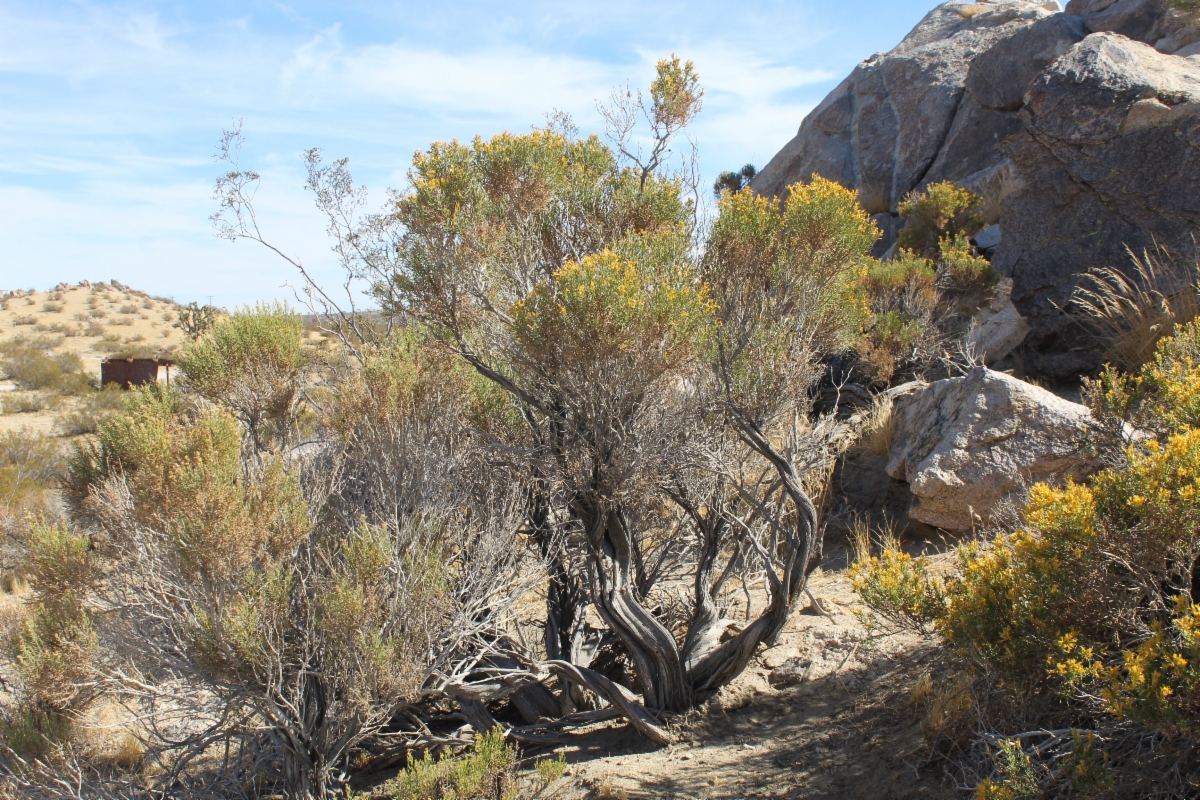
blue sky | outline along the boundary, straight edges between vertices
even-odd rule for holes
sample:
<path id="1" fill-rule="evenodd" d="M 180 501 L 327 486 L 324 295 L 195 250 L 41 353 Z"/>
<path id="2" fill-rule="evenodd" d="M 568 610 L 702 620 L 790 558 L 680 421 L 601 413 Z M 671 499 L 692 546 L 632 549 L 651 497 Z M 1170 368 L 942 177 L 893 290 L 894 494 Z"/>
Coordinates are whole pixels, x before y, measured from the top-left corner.
<path id="1" fill-rule="evenodd" d="M 569 112 L 584 133 L 602 130 L 594 104 L 618 84 L 646 85 L 657 59 L 674 52 L 695 62 L 706 91 L 705 110 L 693 128 L 707 184 L 721 171 L 750 162 L 761 166 L 793 135 L 802 118 L 858 61 L 895 45 L 933 4 L 930 0 L 814 0 L 719 2 L 367 2 L 76 2 L 0 0 L 0 289 L 47 288 L 60 281 L 116 279 L 155 294 L 228 306 L 290 295 L 285 283 L 297 281 L 290 265 L 248 241 L 230 244 L 211 235 L 212 183 L 219 169 L 212 158 L 222 127 L 243 118 L 247 143 L 242 163 L 264 174 L 257 205 L 268 236 L 302 259 L 326 283 L 340 278 L 309 196 L 302 191 L 301 150 L 320 146 L 330 158 L 345 157 L 378 208 L 388 187 L 402 188 L 412 153 L 432 141 L 530 129 L 553 107 Z"/>

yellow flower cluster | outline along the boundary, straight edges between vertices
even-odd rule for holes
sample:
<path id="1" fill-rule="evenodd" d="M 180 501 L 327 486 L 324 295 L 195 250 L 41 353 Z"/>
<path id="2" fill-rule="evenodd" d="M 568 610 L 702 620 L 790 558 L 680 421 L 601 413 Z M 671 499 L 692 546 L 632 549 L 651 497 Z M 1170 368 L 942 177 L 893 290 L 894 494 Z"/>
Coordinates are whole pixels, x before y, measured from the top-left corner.
<path id="1" fill-rule="evenodd" d="M 509 309 L 519 338 L 533 350 L 567 347 L 586 347 L 598 355 L 620 351 L 646 356 L 655 350 L 666 357 L 696 345 L 712 323 L 716 307 L 705 284 L 699 280 L 690 266 L 679 264 L 661 267 L 606 251 L 566 265 Z"/>

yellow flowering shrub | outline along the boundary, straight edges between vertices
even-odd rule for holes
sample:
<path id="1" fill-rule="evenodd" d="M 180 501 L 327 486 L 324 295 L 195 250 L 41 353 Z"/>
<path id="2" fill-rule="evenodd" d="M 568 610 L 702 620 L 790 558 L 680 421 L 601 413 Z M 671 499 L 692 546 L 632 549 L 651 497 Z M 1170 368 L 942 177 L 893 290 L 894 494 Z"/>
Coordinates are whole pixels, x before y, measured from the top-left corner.
<path id="1" fill-rule="evenodd" d="M 850 573 L 855 590 L 868 608 L 896 627 L 926 633 L 931 632 L 936 621 L 944 611 L 945 599 L 944 588 L 939 580 L 928 577 L 928 560 L 923 557 L 915 559 L 905 553 L 894 550 L 886 550 L 879 555 L 853 565 Z"/>
<path id="2" fill-rule="evenodd" d="M 510 312 L 518 340 L 530 351 L 543 352 L 551 350 L 569 360 L 590 363 L 621 357 L 645 360 L 656 354 L 660 370 L 691 354 L 703 336 L 715 309 L 705 286 L 690 267 L 681 264 L 663 265 L 652 258 L 625 258 L 610 250 L 563 266 L 524 299 L 514 304 Z"/>
<path id="3" fill-rule="evenodd" d="M 982 214 L 983 199 L 980 195 L 947 181 L 927 186 L 926 192 L 913 194 L 899 205 L 899 214 L 908 220 L 898 238 L 898 248 L 910 250 L 921 256 L 931 259 L 938 258 L 942 251 L 943 240 L 961 235 L 968 237 L 973 236 L 983 228 L 985 223 Z"/>
<path id="4" fill-rule="evenodd" d="M 1200 368 L 1200 331 L 1191 323 L 1160 343 L 1155 359 L 1133 377 L 1108 370 L 1090 388 L 1097 415 L 1132 421 L 1144 432 L 1121 451 L 1116 465 L 1096 473 L 1085 483 L 1070 482 L 1058 488 L 1040 484 L 1031 488 L 1021 527 L 984 544 L 967 544 L 959 550 L 959 570 L 941 586 L 929 579 L 921 562 L 888 552 L 854 568 L 855 587 L 868 607 L 885 617 L 921 620 L 932 612 L 932 624 L 956 649 L 999 670 L 1010 685 L 1042 691 L 1111 719 L 1137 721 L 1168 735 L 1195 735 L 1200 727 L 1200 610 L 1195 594 L 1200 546 Z M 1079 740 L 1067 769 L 1078 786 L 1102 787 L 1108 779 L 1104 755 L 1095 742 Z M 1007 797 L 1012 785 L 994 781 L 980 787 L 980 797 Z"/>
<path id="5" fill-rule="evenodd" d="M 983 289 L 995 283 L 998 277 L 987 259 L 973 254 L 967 235 L 960 233 L 944 236 L 939 243 L 938 267 L 947 285 L 961 291 L 969 291 Z"/>
<path id="6" fill-rule="evenodd" d="M 1120 718 L 1136 720 L 1175 732 L 1196 733 L 1200 722 L 1200 605 L 1190 603 L 1179 597 L 1170 628 L 1154 622 L 1152 636 L 1138 646 L 1120 651 L 1121 660 L 1112 666 L 1104 667 L 1097 663 L 1093 669 L 1102 686 L 1101 695 L 1109 712 Z"/>
<path id="7" fill-rule="evenodd" d="M 819 354 L 844 352 L 853 348 L 871 311 L 857 288 L 857 282 L 870 263 L 869 252 L 880 234 L 849 189 L 815 175 L 809 183 L 793 183 L 784 199 L 762 197 L 749 190 L 723 193 L 706 246 L 702 274 L 725 310 L 720 321 L 722 338 L 737 343 L 738 357 L 729 367 L 732 383 L 746 408 L 756 406 L 762 398 L 785 392 L 803 392 L 813 377 L 805 359 L 795 357 L 799 351 Z M 777 320 L 769 326 L 755 323 L 763 319 Z M 740 339 L 746 329 L 754 333 Z"/>

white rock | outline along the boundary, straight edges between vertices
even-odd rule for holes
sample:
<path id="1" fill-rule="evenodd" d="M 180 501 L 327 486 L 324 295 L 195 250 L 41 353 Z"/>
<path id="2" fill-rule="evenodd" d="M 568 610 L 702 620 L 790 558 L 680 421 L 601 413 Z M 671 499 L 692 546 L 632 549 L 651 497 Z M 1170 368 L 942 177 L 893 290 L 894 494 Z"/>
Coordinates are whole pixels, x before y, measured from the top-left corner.
<path id="1" fill-rule="evenodd" d="M 1068 477 L 1081 478 L 1101 466 L 1081 453 L 1078 444 L 1093 422 L 1089 409 L 1008 375 L 979 366 L 963 377 L 938 381 L 895 401 L 896 431 L 886 472 L 909 483 L 914 499 L 911 518 L 950 531 L 966 531 L 989 520 L 1002 501 L 1038 481 L 1061 482 Z"/>
<path id="2" fill-rule="evenodd" d="M 989 303 L 975 314 L 965 340 L 984 363 L 990 366 L 1009 354 L 1024 340 L 1030 329 L 1027 321 L 1020 314 L 1011 300 L 1012 280 L 1004 277 L 995 287 Z"/>

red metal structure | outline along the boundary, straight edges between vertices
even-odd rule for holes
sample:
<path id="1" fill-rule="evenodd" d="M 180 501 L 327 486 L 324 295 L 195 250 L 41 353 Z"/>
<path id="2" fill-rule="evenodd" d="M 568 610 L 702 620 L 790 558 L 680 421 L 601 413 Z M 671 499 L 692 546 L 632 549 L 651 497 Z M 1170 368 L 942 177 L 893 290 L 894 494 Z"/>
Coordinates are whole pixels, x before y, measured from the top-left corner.
<path id="1" fill-rule="evenodd" d="M 105 359 L 101 364 L 101 379 L 102 385 L 117 383 L 121 385 L 122 389 L 128 390 L 132 385 L 143 385 L 157 381 L 159 367 L 163 365 L 166 369 L 166 378 L 169 386 L 169 371 L 174 362 L 168 359 L 155 358 Z"/>

